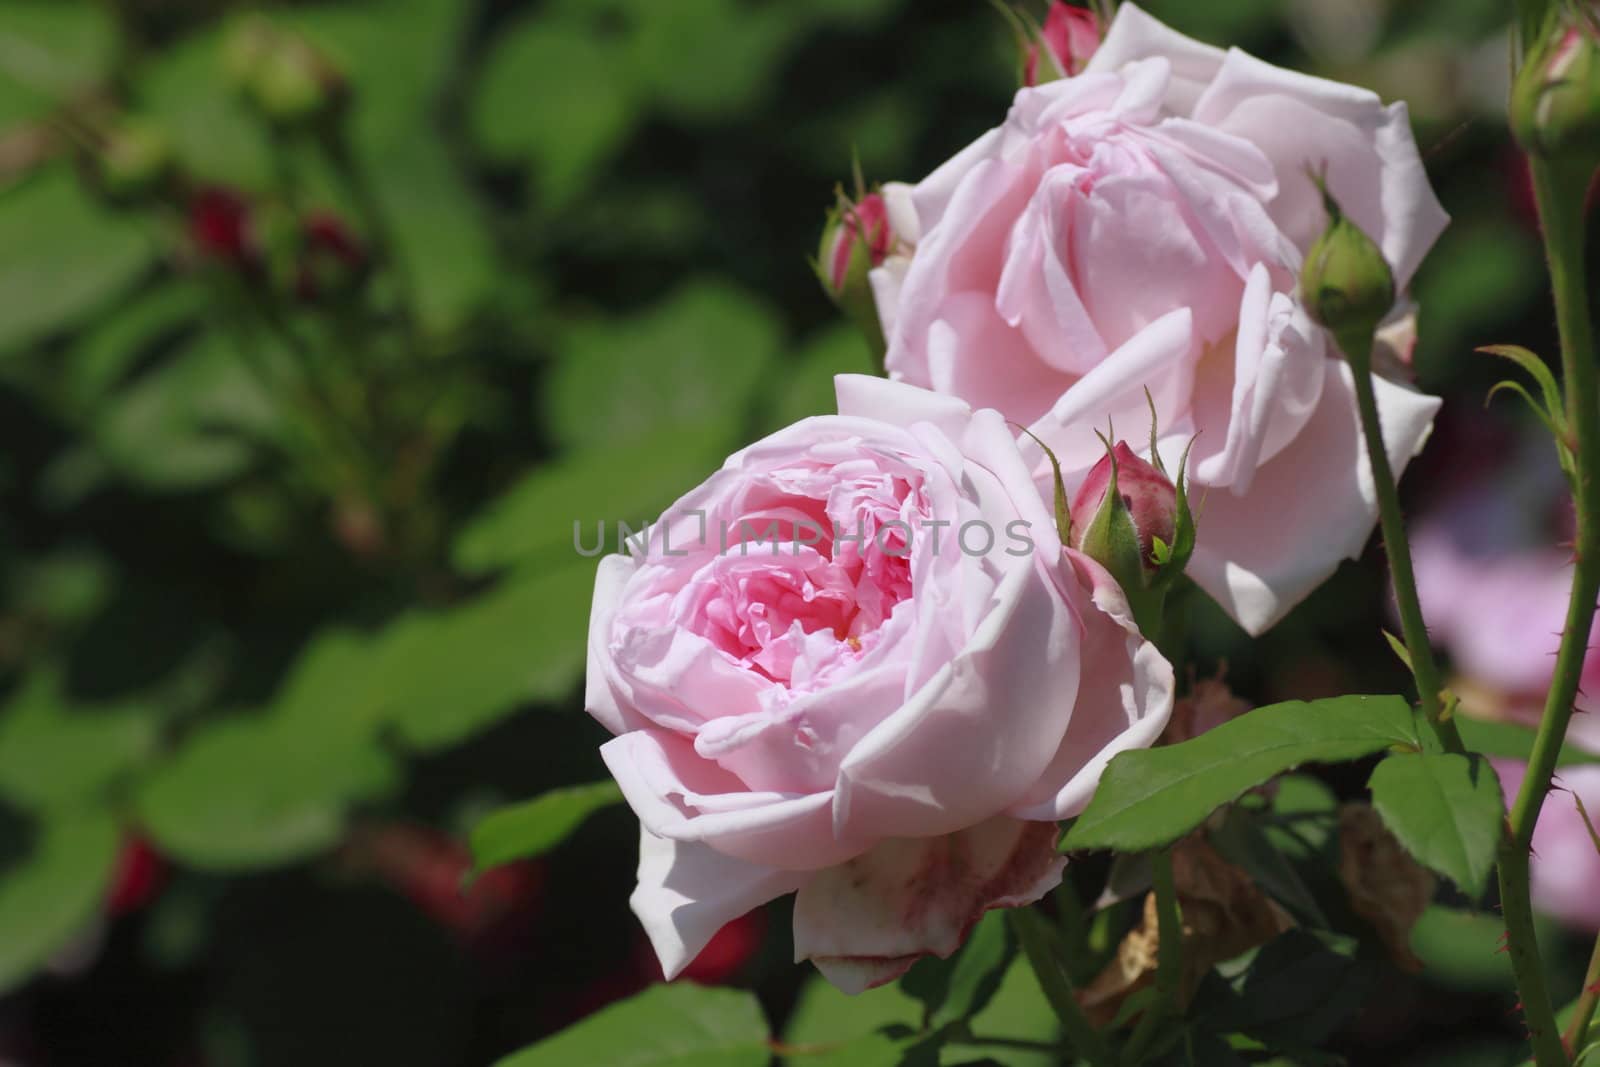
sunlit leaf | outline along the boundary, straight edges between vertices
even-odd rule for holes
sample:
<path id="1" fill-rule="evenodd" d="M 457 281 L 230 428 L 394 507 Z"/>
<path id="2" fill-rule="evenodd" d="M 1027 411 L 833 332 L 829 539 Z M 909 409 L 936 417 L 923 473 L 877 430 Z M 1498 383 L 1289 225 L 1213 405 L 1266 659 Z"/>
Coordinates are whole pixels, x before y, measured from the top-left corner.
<path id="1" fill-rule="evenodd" d="M 613 781 L 555 789 L 532 800 L 495 811 L 484 818 L 473 828 L 470 841 L 477 871 L 482 871 L 514 860 L 535 858 L 556 847 L 576 830 L 596 810 L 623 802 L 621 791 Z"/>
<path id="2" fill-rule="evenodd" d="M 1492 869 L 1505 811 L 1499 780 L 1486 758 L 1448 753 L 1418 753 L 1393 756 L 1381 762 L 1370 778 L 1373 803 L 1385 825 L 1420 863 L 1452 879 L 1469 897 L 1481 897 Z"/>
<path id="3" fill-rule="evenodd" d="M 755 997 L 748 992 L 707 988 L 686 984 L 657 985 L 636 996 L 608 1007 L 540 1043 L 500 1060 L 496 1067 L 571 1067 L 576 1064 L 604 1064 L 608 1067 L 766 1067 L 770 1060 L 767 1025 Z"/>

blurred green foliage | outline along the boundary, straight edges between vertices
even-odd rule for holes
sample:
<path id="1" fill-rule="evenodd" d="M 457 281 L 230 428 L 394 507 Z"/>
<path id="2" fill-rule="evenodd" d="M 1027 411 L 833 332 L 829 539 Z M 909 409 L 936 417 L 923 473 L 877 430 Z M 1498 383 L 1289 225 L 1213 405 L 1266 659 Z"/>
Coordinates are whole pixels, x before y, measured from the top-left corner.
<path id="1" fill-rule="evenodd" d="M 865 346 L 833 316 L 806 263 L 824 208 L 857 155 L 871 180 L 919 177 L 1003 114 L 1015 62 L 1003 22 L 977 0 L 350 0 L 252 5 L 185 0 L 7 0 L 0 8 L 0 994 L 0 1053 L 55 1064 L 491 1063 L 639 979 L 637 934 L 624 909 L 635 831 L 625 813 L 601 813 L 517 894 L 515 952 L 484 962 L 454 887 L 472 860 L 450 844 L 485 809 L 603 776 L 579 697 L 593 562 L 572 547 L 621 520 L 641 524 L 757 434 L 832 407 L 831 375 L 871 370 Z M 1484 81 L 1506 13 L 1493 3 L 1363 4 L 1365 47 L 1311 3 L 1241 0 L 1196 5 L 1164 0 L 1150 10 L 1195 35 L 1412 98 L 1430 168 L 1457 223 L 1414 286 L 1426 316 L 1417 364 L 1422 384 L 1474 405 L 1494 373 L 1466 352 L 1483 341 L 1547 336 L 1535 235 L 1518 212 L 1516 167 Z M 1202 665 L 1228 660 L 1234 686 L 1262 700 L 1320 696 L 1330 675 L 1355 692 L 1393 688 L 1397 674 L 1373 628 L 1380 592 L 1373 571 L 1352 568 L 1258 647 L 1202 607 L 1193 644 Z M 926 1036 L 920 1006 L 896 989 L 847 1002 L 795 974 L 776 944 L 746 969 L 776 1019 L 799 994 L 784 1040 L 863 1043 L 792 1062 L 889 1063 Z M 252 33 L 307 43 L 340 78 L 316 122 L 288 125 L 260 112 L 239 54 Z M 765 1028 L 751 998 L 678 990 L 629 1007 L 680 1025 L 704 1008 L 733 1037 L 726 1063 L 763 1062 Z M 1024 967 L 1010 964 L 997 988 L 965 992 L 972 1028 L 1052 1040 L 1055 1028 Z M 139 841 L 164 858 L 160 900 L 131 920 L 116 910 Z M 940 1062 L 1042 1063 L 1039 1054 L 976 1043 Z"/>

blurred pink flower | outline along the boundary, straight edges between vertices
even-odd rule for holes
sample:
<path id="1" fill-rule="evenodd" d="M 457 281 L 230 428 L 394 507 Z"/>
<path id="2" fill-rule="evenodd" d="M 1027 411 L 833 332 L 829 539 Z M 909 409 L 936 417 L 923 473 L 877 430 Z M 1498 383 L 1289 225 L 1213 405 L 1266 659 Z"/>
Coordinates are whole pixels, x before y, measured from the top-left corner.
<path id="1" fill-rule="evenodd" d="M 1531 893 L 1536 908 L 1565 923 L 1590 930 L 1600 929 L 1600 853 L 1574 797 L 1580 798 L 1592 818 L 1600 813 L 1600 764 L 1584 764 L 1558 768 L 1533 835 L 1531 866 Z M 1518 761 L 1493 760 L 1507 799 L 1514 797 L 1526 772 L 1526 765 Z"/>

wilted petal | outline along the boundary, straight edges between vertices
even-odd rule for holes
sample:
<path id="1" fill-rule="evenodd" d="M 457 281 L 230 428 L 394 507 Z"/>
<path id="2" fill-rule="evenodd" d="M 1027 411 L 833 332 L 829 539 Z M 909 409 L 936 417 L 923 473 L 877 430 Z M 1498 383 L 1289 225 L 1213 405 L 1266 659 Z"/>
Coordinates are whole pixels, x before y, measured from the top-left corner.
<path id="1" fill-rule="evenodd" d="M 1065 860 L 1056 851 L 1057 830 L 1054 824 L 995 818 L 970 828 L 941 837 L 887 840 L 851 862 L 815 874 L 800 889 L 793 914 L 796 961 L 811 959 L 830 982 L 852 995 L 895 979 L 923 955 L 950 957 L 986 910 L 1030 904 L 1059 883 Z"/>

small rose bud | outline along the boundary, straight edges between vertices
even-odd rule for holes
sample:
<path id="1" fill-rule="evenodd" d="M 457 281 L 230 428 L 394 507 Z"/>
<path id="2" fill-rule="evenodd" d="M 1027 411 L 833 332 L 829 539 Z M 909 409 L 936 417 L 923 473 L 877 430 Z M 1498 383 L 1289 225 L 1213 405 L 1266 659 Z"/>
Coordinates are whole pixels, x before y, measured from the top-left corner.
<path id="1" fill-rule="evenodd" d="M 240 195 L 226 188 L 212 187 L 201 190 L 188 205 L 188 227 L 191 240 L 203 259 L 226 264 L 243 269 L 252 269 L 260 264 L 260 251 L 250 207 Z"/>
<path id="2" fill-rule="evenodd" d="M 1101 43 L 1102 35 L 1098 15 L 1092 10 L 1053 0 L 1038 38 L 1026 46 L 1023 63 L 1023 82 L 1026 87 L 1080 74 Z"/>
<path id="3" fill-rule="evenodd" d="M 887 209 L 883 196 L 875 192 L 865 196 L 857 203 L 845 203 L 831 215 L 824 229 L 819 255 L 819 266 L 825 286 L 836 300 L 844 300 L 854 291 L 867 289 L 867 271 L 882 264 L 889 252 L 892 241 Z"/>
<path id="4" fill-rule="evenodd" d="M 258 15 L 238 22 L 224 42 L 224 64 L 229 77 L 269 123 L 282 129 L 314 124 L 335 115 L 347 101 L 350 90 L 345 76 L 322 51 L 301 35 L 280 29 Z"/>
<path id="5" fill-rule="evenodd" d="M 1132 541 L 1126 546 L 1118 544 L 1119 526 L 1136 538 L 1138 561 L 1147 574 L 1157 566 L 1155 543 L 1158 539 L 1169 548 L 1175 540 L 1178 517 L 1177 491 L 1172 481 L 1157 468 L 1139 457 L 1121 440 L 1090 471 L 1074 497 L 1071 509 L 1074 525 L 1073 547 L 1099 560 L 1127 587 L 1121 556 L 1131 555 Z M 1115 477 L 1115 495 L 1110 492 Z"/>
<path id="6" fill-rule="evenodd" d="M 1532 48 L 1517 75 L 1512 89 L 1511 124 L 1518 143 L 1531 155 L 1548 159 L 1570 159 L 1590 169 L 1600 163 L 1600 31 L 1589 17 L 1562 9 L 1545 38 Z"/>
<path id="7" fill-rule="evenodd" d="M 360 287 L 367 275 L 370 262 L 366 248 L 338 216 L 328 212 L 316 212 L 306 216 L 301 225 L 301 245 L 294 281 L 296 295 L 304 302 L 313 303 L 351 293 Z"/>
<path id="8" fill-rule="evenodd" d="M 122 204 L 135 202 L 156 192 L 172 174 L 174 162 L 171 140 L 161 128 L 142 120 L 129 120 L 109 132 L 105 138 L 96 161 L 98 178 L 106 194 L 113 202 Z"/>
<path id="9" fill-rule="evenodd" d="M 1340 210 L 1321 179 L 1317 179 L 1329 220 L 1328 226 L 1308 252 L 1301 276 L 1301 293 L 1307 311 L 1315 321 L 1332 331 L 1349 357 L 1368 359 L 1377 327 L 1393 308 L 1396 294 L 1392 272 L 1377 244 Z M 1358 347 L 1359 355 L 1350 349 Z"/>

